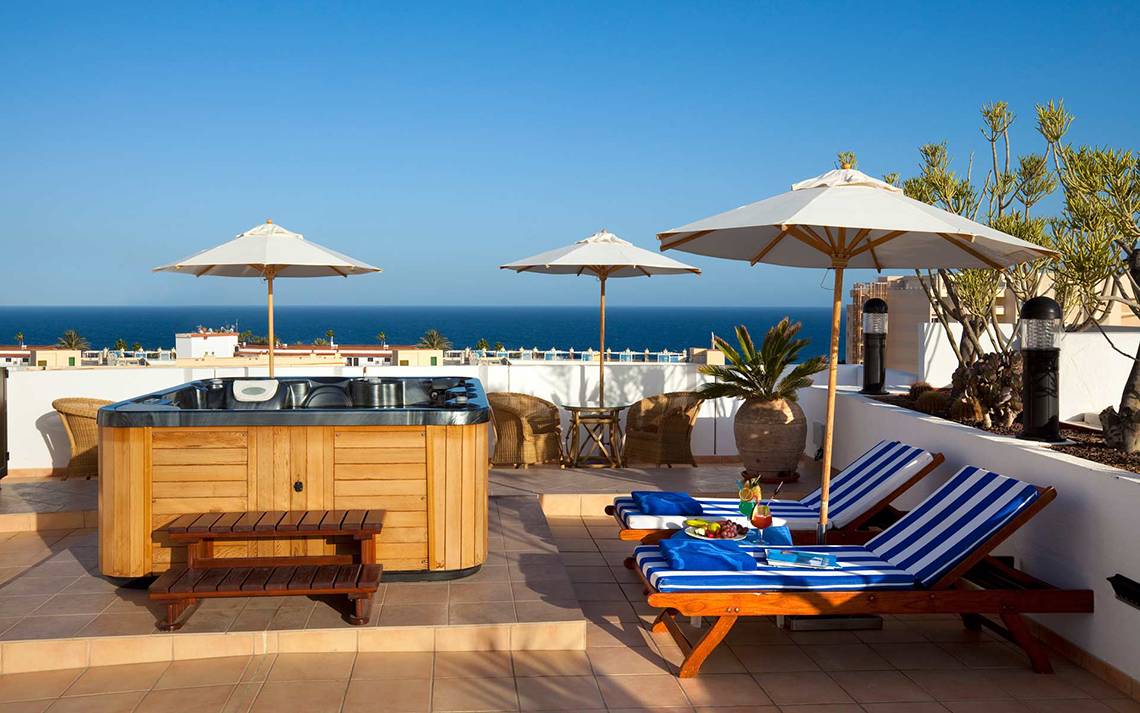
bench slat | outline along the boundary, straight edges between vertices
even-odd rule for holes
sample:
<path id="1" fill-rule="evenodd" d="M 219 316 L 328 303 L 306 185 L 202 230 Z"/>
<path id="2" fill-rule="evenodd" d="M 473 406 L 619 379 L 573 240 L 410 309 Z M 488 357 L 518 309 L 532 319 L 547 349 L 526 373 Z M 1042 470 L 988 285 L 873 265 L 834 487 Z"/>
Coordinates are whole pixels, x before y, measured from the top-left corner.
<path id="1" fill-rule="evenodd" d="M 210 532 L 224 533 L 231 532 L 236 522 L 241 519 L 244 513 L 236 512 L 228 512 L 221 515 L 210 528 Z"/>
<path id="2" fill-rule="evenodd" d="M 325 565 L 318 568 L 316 573 L 312 580 L 311 585 L 311 589 L 331 589 L 336 581 L 338 569 L 337 565 Z"/>
<path id="3" fill-rule="evenodd" d="M 245 567 L 227 568 L 229 572 L 223 580 L 218 584 L 217 591 L 222 592 L 236 592 L 241 591 L 244 582 L 251 572 L 251 568 Z"/>
<path id="4" fill-rule="evenodd" d="M 279 523 L 287 514 L 285 511 L 266 511 L 254 527 L 254 531 L 261 532 L 269 532 L 277 530 Z"/>
<path id="5" fill-rule="evenodd" d="M 362 569 L 360 565 L 343 565 L 338 570 L 335 585 L 336 588 L 355 588 Z"/>
<path id="6" fill-rule="evenodd" d="M 349 510 L 346 514 L 342 522 L 342 528 L 346 530 L 358 530 L 362 529 L 364 519 L 367 514 L 367 510 Z"/>
<path id="7" fill-rule="evenodd" d="M 208 532 L 211 526 L 221 517 L 222 513 L 203 513 L 196 519 L 194 523 L 187 527 L 187 533 L 195 533 Z"/>
<path id="8" fill-rule="evenodd" d="M 168 591 L 171 593 L 187 593 L 195 591 L 194 588 L 197 583 L 209 570 L 201 569 L 196 570 L 186 570 L 184 575 L 171 585 Z"/>
<path id="9" fill-rule="evenodd" d="M 258 521 L 268 514 L 263 511 L 256 511 L 254 512 L 245 512 L 242 516 L 233 526 L 232 531 L 237 532 L 249 532 L 253 531 Z"/>
<path id="10" fill-rule="evenodd" d="M 295 572 L 296 567 L 275 567 L 273 572 L 266 582 L 265 591 L 284 591 L 288 589 L 288 585 Z"/>
<path id="11" fill-rule="evenodd" d="M 165 527 L 168 532 L 186 532 L 187 527 L 193 524 L 196 519 L 201 515 L 197 513 L 187 514 L 181 515 Z"/>
<path id="12" fill-rule="evenodd" d="M 276 528 L 277 531 L 296 531 L 303 518 L 308 514 L 306 511 L 288 511 L 278 524 Z"/>
<path id="13" fill-rule="evenodd" d="M 366 590 L 374 590 L 378 587 L 381 576 L 382 569 L 381 565 L 375 564 L 363 565 L 357 584 L 358 588 Z"/>
<path id="14" fill-rule="evenodd" d="M 225 578 L 231 571 L 226 568 L 206 569 L 206 574 L 194 584 L 193 592 L 208 592 L 217 591 L 218 587 Z"/>
<path id="15" fill-rule="evenodd" d="M 296 528 L 299 531 L 310 531 L 319 530 L 321 521 L 327 516 L 328 511 L 309 511 L 303 513 L 303 516 Z"/>
<path id="16" fill-rule="evenodd" d="M 293 578 L 289 581 L 288 590 L 301 589 L 310 589 L 312 580 L 315 575 L 318 568 L 314 566 L 301 566 L 296 568 Z"/>
<path id="17" fill-rule="evenodd" d="M 366 530 L 373 530 L 380 531 L 382 524 L 383 514 L 383 510 L 367 510 L 361 527 Z"/>
<path id="18" fill-rule="evenodd" d="M 150 585 L 150 591 L 169 592 L 171 587 L 188 571 L 184 568 L 178 568 L 169 570 L 163 574 Z"/>
<path id="19" fill-rule="evenodd" d="M 261 591 L 267 589 L 267 583 L 276 568 L 272 567 L 257 567 L 251 569 L 249 574 L 245 579 L 241 586 L 241 591 Z"/>

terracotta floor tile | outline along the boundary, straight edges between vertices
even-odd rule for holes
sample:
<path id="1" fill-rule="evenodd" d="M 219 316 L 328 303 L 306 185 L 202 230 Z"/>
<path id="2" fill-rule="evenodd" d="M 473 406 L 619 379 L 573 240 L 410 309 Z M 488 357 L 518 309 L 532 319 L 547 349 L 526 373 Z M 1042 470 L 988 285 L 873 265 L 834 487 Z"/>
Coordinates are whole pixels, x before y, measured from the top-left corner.
<path id="1" fill-rule="evenodd" d="M 425 713 L 430 710 L 432 683 L 430 679 L 354 679 L 349 684 L 344 702 L 343 713 Z"/>
<path id="2" fill-rule="evenodd" d="M 619 601 L 627 599 L 621 586 L 614 582 L 607 583 L 595 582 L 580 582 L 573 585 L 574 596 L 581 602 L 596 601 Z"/>
<path id="3" fill-rule="evenodd" d="M 605 704 L 612 711 L 616 708 L 651 708 L 656 709 L 674 707 L 689 708 L 689 702 L 676 678 L 671 675 L 617 675 L 596 677 Z"/>
<path id="4" fill-rule="evenodd" d="M 40 639 L 69 637 L 77 635 L 81 629 L 94 619 L 96 615 L 88 614 L 69 615 L 31 616 L 22 619 L 4 632 L 0 639 L 7 640 Z"/>
<path id="5" fill-rule="evenodd" d="M 608 601 L 604 602 L 580 602 L 580 608 L 587 619 L 595 620 L 605 617 L 609 617 L 628 622 L 634 622 L 639 620 L 637 613 L 627 601 Z"/>
<path id="6" fill-rule="evenodd" d="M 705 674 L 702 669 L 702 674 L 696 678 L 679 679 L 679 683 L 693 706 L 727 706 L 766 705 L 773 703 L 749 674 Z"/>
<path id="7" fill-rule="evenodd" d="M 564 576 L 564 574 L 556 578 L 534 580 L 516 581 L 511 581 L 511 596 L 514 601 L 555 600 L 573 600 L 580 601 L 573 586 Z"/>
<path id="8" fill-rule="evenodd" d="M 0 675 L 0 702 L 22 701 L 43 698 L 53 698 L 62 694 L 82 673 L 82 669 L 70 669 L 66 670 Z"/>
<path id="9" fill-rule="evenodd" d="M 432 711 L 511 711 L 519 709 L 514 678 L 447 678 L 435 680 L 432 693 Z"/>
<path id="10" fill-rule="evenodd" d="M 547 676 L 522 678 L 515 680 L 521 711 L 562 710 L 579 710 L 600 709 L 604 706 L 597 683 L 592 675 L 584 676 Z"/>
<path id="11" fill-rule="evenodd" d="M 114 593 L 81 593 L 79 594 L 59 594 L 51 596 L 37 611 L 42 614 L 99 614 L 118 599 Z"/>
<path id="12" fill-rule="evenodd" d="M 831 677 L 853 698 L 859 703 L 931 701 L 933 697 L 900 672 L 874 670 L 872 671 L 837 671 L 831 673 Z"/>
<path id="13" fill-rule="evenodd" d="M 605 565 L 596 565 L 592 566 L 569 566 L 565 568 L 568 576 L 572 582 L 599 582 L 603 583 L 614 582 L 615 578 L 611 569 Z"/>
<path id="14" fill-rule="evenodd" d="M 448 623 L 452 625 L 493 624 L 513 623 L 517 621 L 514 603 L 510 601 L 495 601 L 489 602 L 455 603 L 450 605 L 448 611 Z"/>
<path id="15" fill-rule="evenodd" d="M 148 663 L 104 666 L 88 668 L 65 692 L 68 696 L 141 690 L 146 691 L 153 687 L 169 665 L 169 662 Z"/>
<path id="16" fill-rule="evenodd" d="M 1082 700 L 1037 700 L 1025 701 L 1027 708 L 1035 713 L 1109 713 L 1113 710 L 1102 702 L 1092 699 L 1084 699 Z"/>
<path id="17" fill-rule="evenodd" d="M 510 652 L 471 651 L 473 652 L 436 652 L 434 673 L 435 679 L 450 678 L 511 677 L 513 670 Z"/>
<path id="18" fill-rule="evenodd" d="M 76 576 L 55 576 L 39 577 L 24 575 L 11 580 L 3 585 L 0 589 L 0 596 L 35 595 L 53 595 L 59 593 L 77 580 Z"/>
<path id="19" fill-rule="evenodd" d="M 782 707 L 786 705 L 845 703 L 853 702 L 852 698 L 833 680 L 824 672 L 773 672 L 755 675 L 757 682 L 773 702 Z"/>
<path id="20" fill-rule="evenodd" d="M 62 698 L 57 700 L 48 710 L 52 713 L 131 713 L 136 707 L 145 694 L 142 690 L 129 692 L 111 693 Z"/>
<path id="21" fill-rule="evenodd" d="M 269 673 L 267 680 L 272 682 L 289 681 L 332 680 L 348 679 L 352 671 L 355 653 L 343 652 L 332 652 L 328 653 L 291 653 L 278 655 Z"/>
<path id="22" fill-rule="evenodd" d="M 251 713 L 282 713 L 286 711 L 303 711 L 307 713 L 338 713 L 341 709 L 348 685 L 347 679 L 340 681 L 308 681 L 268 682 L 263 685 L 251 708 Z"/>
<path id="23" fill-rule="evenodd" d="M 902 702 L 900 703 L 864 703 L 862 706 L 864 711 L 868 713 L 947 713 L 947 709 L 942 704 L 935 702 Z"/>
<path id="24" fill-rule="evenodd" d="M 251 658 L 246 656 L 172 661 L 154 687 L 160 689 L 229 684 L 235 684 L 239 682 Z"/>
<path id="25" fill-rule="evenodd" d="M 973 668 L 1024 668 L 1027 664 L 1027 659 L 1021 651 L 1001 642 L 985 642 L 981 643 L 940 643 L 941 648 L 967 666 Z"/>
<path id="26" fill-rule="evenodd" d="M 238 687 L 230 685 L 217 685 L 201 687 L 155 690 L 146 694 L 135 713 L 221 713 Z"/>
<path id="27" fill-rule="evenodd" d="M 993 682 L 984 672 L 967 669 L 959 670 L 921 670 L 907 671 L 905 675 L 938 701 L 963 700 L 995 700 L 1012 698 L 1007 692 Z"/>
<path id="28" fill-rule="evenodd" d="M 90 620 L 77 634 L 84 636 L 123 636 L 154 633 L 156 629 L 156 618 L 149 612 L 106 611 Z"/>
<path id="29" fill-rule="evenodd" d="M 262 685 L 261 683 L 243 683 L 234 687 L 232 692 L 219 713 L 248 713 Z"/>
<path id="30" fill-rule="evenodd" d="M 854 644 L 821 644 L 801 645 L 801 649 L 824 671 L 880 670 L 891 668 L 887 661 L 875 653 L 868 645 L 861 643 Z"/>
<path id="31" fill-rule="evenodd" d="M 512 590 L 509 582 L 505 581 L 499 582 L 482 582 L 470 583 L 465 582 L 454 582 L 450 584 L 450 603 L 489 602 L 512 602 Z"/>
<path id="32" fill-rule="evenodd" d="M 355 679 L 419 679 L 432 677 L 434 664 L 434 656 L 432 652 L 391 653 L 387 652 L 366 652 L 358 654 L 350 676 Z"/>
<path id="33" fill-rule="evenodd" d="M 1055 677 L 1079 688 L 1095 698 L 1100 699 L 1117 699 L 1127 696 L 1124 692 L 1090 673 L 1074 666 L 1060 665 L 1055 660 Z M 1138 713 L 1140 713 L 1140 701 L 1136 705 Z"/>
<path id="34" fill-rule="evenodd" d="M 560 621 L 579 620 L 583 618 L 583 614 L 576 600 L 544 600 L 518 601 L 514 603 L 515 614 L 517 621 L 522 623 L 533 622 Z"/>
<path id="35" fill-rule="evenodd" d="M 448 609 L 446 603 L 435 603 L 422 605 L 408 604 L 387 604 L 383 605 L 376 620 L 379 626 L 422 626 L 447 625 Z"/>
<path id="36" fill-rule="evenodd" d="M 657 638 L 636 621 L 609 621 L 603 620 L 599 623 L 591 622 L 587 623 L 587 644 L 589 648 L 641 646 L 647 646 Z M 666 637 L 662 640 L 672 640 Z"/>
<path id="37" fill-rule="evenodd" d="M 447 603 L 449 595 L 449 582 L 400 582 L 388 584 L 385 592 L 383 604 L 412 604 Z"/>
<path id="38" fill-rule="evenodd" d="M 815 671 L 819 670 L 819 665 L 806 654 L 800 647 L 792 645 L 771 645 L 767 646 L 731 646 L 730 648 L 748 671 L 755 673 L 780 672 Z"/>
<path id="39" fill-rule="evenodd" d="M 592 675 L 592 669 L 586 653 L 582 651 L 555 651 L 516 651 L 511 653 L 515 677 L 548 676 L 575 676 Z"/>
<path id="40" fill-rule="evenodd" d="M 696 713 L 780 713 L 780 709 L 773 705 L 761 705 L 757 706 L 736 706 L 714 707 L 696 707 Z"/>
<path id="41" fill-rule="evenodd" d="M 864 708 L 857 704 L 849 703 L 847 704 L 822 704 L 790 705 L 780 706 L 779 709 L 782 713 L 863 713 Z"/>
<path id="42" fill-rule="evenodd" d="M 642 674 L 651 674 L 666 673 L 670 670 L 662 658 L 653 648 L 645 647 L 643 648 L 594 648 L 587 651 L 591 664 L 596 675 Z"/>
<path id="43" fill-rule="evenodd" d="M 961 668 L 965 665 L 943 649 L 930 642 L 908 642 L 904 643 L 878 643 L 870 645 L 872 649 L 892 666 L 899 670 L 922 669 L 950 669 Z"/>
<path id="44" fill-rule="evenodd" d="M 1025 713 L 1030 710 L 1023 702 L 1012 700 L 962 700 L 958 701 L 942 701 L 942 705 L 954 713 Z"/>
<path id="45" fill-rule="evenodd" d="M 1038 699 L 1076 699 L 1091 698 L 1090 694 L 1073 684 L 1055 675 L 1040 675 L 1028 669 L 1022 670 L 1006 670 L 987 672 L 986 677 L 1003 690 L 1010 694 L 1013 698 L 1021 700 Z"/>
<path id="46" fill-rule="evenodd" d="M 0 713 L 44 713 L 50 705 L 54 704 L 54 699 L 46 699 L 47 700 L 13 702 L 9 703 L 0 703 Z"/>

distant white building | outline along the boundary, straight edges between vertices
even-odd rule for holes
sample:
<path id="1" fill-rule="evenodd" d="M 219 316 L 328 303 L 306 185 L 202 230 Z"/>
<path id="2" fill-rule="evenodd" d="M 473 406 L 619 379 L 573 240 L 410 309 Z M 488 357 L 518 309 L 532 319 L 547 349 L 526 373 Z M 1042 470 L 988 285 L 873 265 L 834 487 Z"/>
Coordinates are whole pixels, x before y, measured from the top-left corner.
<path id="1" fill-rule="evenodd" d="M 223 358 L 229 358 L 234 356 L 237 349 L 239 336 L 237 332 L 213 331 L 201 331 L 188 333 L 176 333 L 175 338 L 175 351 L 179 359 L 199 359 L 208 357 Z"/>

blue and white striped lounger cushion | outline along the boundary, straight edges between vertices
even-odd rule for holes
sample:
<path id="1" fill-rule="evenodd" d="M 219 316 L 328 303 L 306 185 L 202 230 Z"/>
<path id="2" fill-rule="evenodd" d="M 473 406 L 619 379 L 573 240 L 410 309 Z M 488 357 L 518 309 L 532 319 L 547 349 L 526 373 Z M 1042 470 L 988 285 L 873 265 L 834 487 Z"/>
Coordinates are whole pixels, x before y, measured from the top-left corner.
<path id="1" fill-rule="evenodd" d="M 909 572 L 924 586 L 930 586 L 968 557 L 977 547 L 1036 500 L 1039 494 L 1034 485 L 971 466 L 963 468 L 942 486 L 902 518 L 867 543 L 865 548 L 888 562 Z"/>
<path id="2" fill-rule="evenodd" d="M 829 511 L 829 526 L 843 527 L 886 497 L 934 459 L 926 450 L 893 441 L 881 441 L 831 480 Z M 817 490 L 800 500 L 776 500 L 772 502 L 773 516 L 785 519 L 792 530 L 813 530 L 818 523 L 821 491 Z M 681 529 L 686 516 L 669 516 L 649 515 L 640 510 L 632 498 L 625 496 L 614 499 L 615 511 L 625 528 L 646 530 Z M 747 521 L 738 510 L 739 500 L 735 498 L 697 498 L 704 509 L 704 518 L 728 519 L 747 525 Z"/>
<path id="3" fill-rule="evenodd" d="M 768 565 L 762 554 L 764 546 L 747 546 L 743 547 L 758 557 L 758 570 L 737 572 L 723 571 L 683 571 L 670 569 L 657 546 L 640 546 L 635 549 L 635 560 L 648 580 L 659 592 L 712 591 L 857 590 L 868 589 L 915 589 L 916 583 L 913 575 L 888 563 L 859 546 L 798 547 L 793 549 L 805 551 L 824 551 L 837 556 L 839 568 L 830 570 L 815 570 L 803 568 Z"/>
<path id="4" fill-rule="evenodd" d="M 809 570 L 785 567 L 771 567 L 764 563 L 754 572 L 679 571 L 670 569 L 655 545 L 635 548 L 636 561 L 650 583 L 660 591 L 749 590 L 832 590 L 904 588 L 929 587 L 963 561 L 991 536 L 1015 518 L 1040 496 L 1034 485 L 971 466 L 964 468 L 902 518 L 863 546 L 832 546 L 791 548 L 807 551 L 824 551 L 836 555 L 841 566 L 834 570 Z M 758 556 L 764 547 L 749 547 Z"/>

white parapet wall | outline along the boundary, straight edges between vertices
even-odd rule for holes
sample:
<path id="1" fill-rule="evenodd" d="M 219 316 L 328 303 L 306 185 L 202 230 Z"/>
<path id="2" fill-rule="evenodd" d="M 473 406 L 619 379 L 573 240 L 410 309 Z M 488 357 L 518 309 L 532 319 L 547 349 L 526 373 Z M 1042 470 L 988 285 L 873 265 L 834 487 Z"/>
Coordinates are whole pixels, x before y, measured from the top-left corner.
<path id="1" fill-rule="evenodd" d="M 8 386 L 8 439 L 10 455 L 9 467 L 12 475 L 39 475 L 66 467 L 70 451 L 61 422 L 50 405 L 54 399 L 71 396 L 99 398 L 114 401 L 128 399 L 193 380 L 217 377 L 265 376 L 265 368 L 195 368 L 151 367 L 139 368 L 11 371 Z M 366 367 L 317 366 L 279 367 L 279 376 L 354 376 L 365 375 L 421 376 L 460 375 L 479 378 L 487 391 L 515 391 L 539 396 L 560 405 L 596 403 L 598 392 L 598 364 L 564 362 L 502 365 L 419 367 L 370 366 Z M 615 363 L 606 367 L 606 403 L 625 406 L 647 396 L 672 391 L 692 391 L 709 378 L 698 373 L 698 365 L 686 363 Z M 703 404 L 693 433 L 693 451 L 699 456 L 731 456 L 736 453 L 731 424 L 737 405 L 729 400 Z"/>
<path id="2" fill-rule="evenodd" d="M 1015 557 L 1019 567 L 1039 578 L 1063 588 L 1092 589 L 1095 593 L 1095 615 L 1039 615 L 1038 621 L 1088 652 L 1137 679 L 1140 675 L 1137 644 L 1140 640 L 1140 611 L 1116 599 L 1106 578 L 1117 573 L 1140 579 L 1140 476 L 1056 452 L 1044 446 L 1001 436 L 873 400 L 848 390 L 837 398 L 834 463 L 847 464 L 881 439 L 899 440 L 944 454 L 947 463 L 895 503 L 906 510 L 964 465 L 975 465 L 1042 486 L 1055 486 L 1058 498 L 1017 532 L 1000 550 Z M 814 386 L 800 397 L 810 421 L 823 421 L 825 390 Z"/>
<path id="3" fill-rule="evenodd" d="M 1072 419 L 1084 413 L 1098 413 L 1108 406 L 1118 404 L 1133 361 L 1116 350 L 1114 346 L 1126 354 L 1135 355 L 1140 344 L 1140 329 L 1123 327 L 1104 327 L 1104 335 L 1098 330 L 1065 333 L 1062 338 L 1059 367 L 1060 385 L 1059 401 L 1061 419 Z M 942 326 L 936 323 L 920 324 L 919 355 L 916 377 L 935 386 L 948 385 L 958 362 Z M 961 325 L 953 324 L 951 328 L 957 340 L 961 338 Z M 1003 325 L 1008 335 L 1012 325 Z"/>

